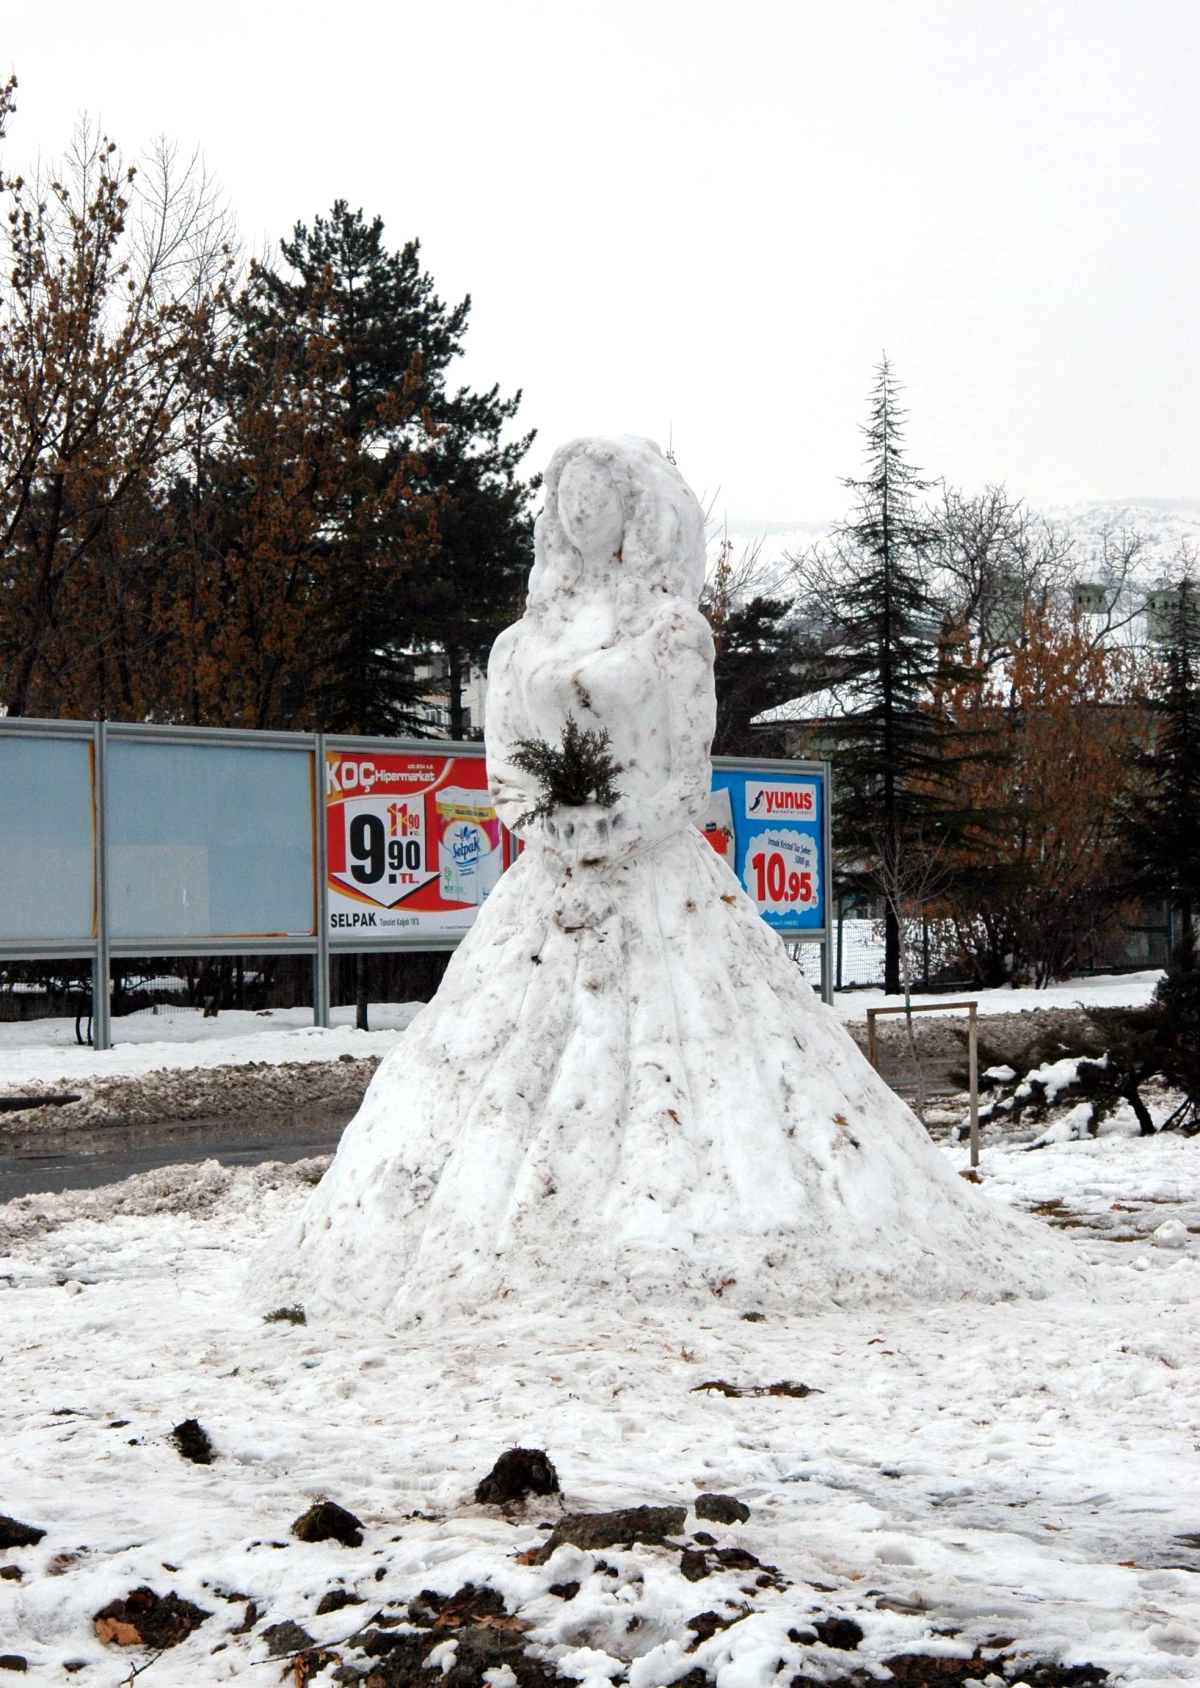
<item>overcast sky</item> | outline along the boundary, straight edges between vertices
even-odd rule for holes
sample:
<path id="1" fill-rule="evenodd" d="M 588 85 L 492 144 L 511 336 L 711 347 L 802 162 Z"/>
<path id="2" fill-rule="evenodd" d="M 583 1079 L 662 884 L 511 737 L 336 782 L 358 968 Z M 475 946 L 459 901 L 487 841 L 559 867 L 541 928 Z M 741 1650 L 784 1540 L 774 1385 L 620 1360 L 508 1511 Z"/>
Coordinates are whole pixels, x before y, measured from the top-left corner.
<path id="1" fill-rule="evenodd" d="M 417 235 L 444 297 L 474 296 L 467 376 L 522 389 L 538 467 L 557 443 L 579 432 L 672 433 L 681 469 L 733 517 L 818 520 L 843 512 L 872 367 L 885 347 L 906 387 L 912 455 L 932 474 L 969 489 L 998 479 L 1042 506 L 1140 495 L 1200 497 L 1200 213 L 1200 6 L 1193 0 L 611 0 L 387 0 L 43 0 L 5 13 L 0 52 L 20 77 L 19 108 L 3 153 L 9 169 L 60 151 L 84 109 L 134 153 L 160 132 L 202 149 L 254 247 L 343 197 L 384 218 L 391 240 Z"/>

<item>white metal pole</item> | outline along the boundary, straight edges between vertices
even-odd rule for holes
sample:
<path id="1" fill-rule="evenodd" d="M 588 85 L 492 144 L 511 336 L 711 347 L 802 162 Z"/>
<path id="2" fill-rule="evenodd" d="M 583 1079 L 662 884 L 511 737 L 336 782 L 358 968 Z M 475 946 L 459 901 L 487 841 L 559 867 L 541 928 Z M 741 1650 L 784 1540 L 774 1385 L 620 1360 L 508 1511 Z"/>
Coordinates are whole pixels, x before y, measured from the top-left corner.
<path id="1" fill-rule="evenodd" d="M 822 944 L 822 996 L 825 1003 L 832 1006 L 834 998 L 834 974 L 830 944 L 832 933 L 832 787 L 831 764 L 826 760 L 822 765 L 823 824 L 822 829 L 822 913 L 825 938 Z"/>

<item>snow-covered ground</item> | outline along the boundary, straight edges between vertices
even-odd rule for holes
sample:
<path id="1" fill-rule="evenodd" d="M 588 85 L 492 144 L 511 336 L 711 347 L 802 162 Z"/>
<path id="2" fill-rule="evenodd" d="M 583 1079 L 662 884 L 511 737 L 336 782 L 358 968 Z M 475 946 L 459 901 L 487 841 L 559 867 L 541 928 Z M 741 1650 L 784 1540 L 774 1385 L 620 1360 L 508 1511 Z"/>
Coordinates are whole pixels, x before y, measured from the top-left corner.
<path id="1" fill-rule="evenodd" d="M 303 1008 L 262 1011 L 223 1011 L 216 1019 L 205 1019 L 199 1011 L 165 1008 L 157 1015 L 140 1014 L 113 1021 L 114 1049 L 98 1052 L 76 1043 L 72 1019 L 50 1019 L 0 1023 L 0 1091 L 31 1083 L 79 1082 L 91 1078 L 133 1076 L 155 1070 L 336 1060 L 341 1055 L 386 1055 L 422 1005 L 416 1002 L 370 1005 L 370 1033 L 355 1031 L 353 1007 L 333 1009 L 334 1027 L 327 1031 L 312 1026 L 310 1010 Z M 1064 982 L 1040 991 L 1006 989 L 913 997 L 915 1004 L 977 999 L 981 1014 L 1013 1013 L 1035 1009 L 1148 1003 L 1161 973 L 1153 971 L 1094 976 Z M 879 988 L 840 992 L 834 1005 L 847 1022 L 865 1019 L 867 1007 L 895 1005 Z"/>
<path id="2" fill-rule="evenodd" d="M 1029 988 L 1013 989 L 1005 987 L 987 990 L 964 989 L 950 994 L 912 994 L 913 1004 L 937 1006 L 948 1002 L 977 1001 L 980 1015 L 1011 1014 L 1032 1010 L 1067 1009 L 1083 1006 L 1090 1007 L 1141 1006 L 1148 1003 L 1162 974 L 1160 970 L 1151 969 L 1137 972 L 1088 976 L 1056 983 L 1040 990 Z M 844 1020 L 865 1019 L 867 1009 L 873 1007 L 896 1006 L 902 999 L 885 996 L 882 988 L 869 988 L 836 994 L 835 1005 Z"/>
<path id="3" fill-rule="evenodd" d="M 0 1090 L 31 1083 L 136 1075 L 163 1069 L 206 1068 L 264 1062 L 272 1065 L 332 1061 L 344 1054 L 361 1056 L 386 1054 L 423 1005 L 419 1003 L 371 1004 L 369 1032 L 356 1031 L 354 1007 L 334 1008 L 332 1029 L 313 1027 L 310 1008 L 223 1012 L 207 1020 L 199 1010 L 164 1008 L 156 1015 L 141 1014 L 113 1019 L 114 1048 L 99 1052 L 75 1042 L 74 1019 L 47 1019 L 0 1023 Z"/>
<path id="4" fill-rule="evenodd" d="M 973 1303 L 742 1320 L 754 1286 L 730 1287 L 703 1313 L 626 1302 L 533 1321 L 518 1308 L 396 1337 L 366 1323 L 263 1324 L 240 1295 L 248 1259 L 307 1193 L 297 1168 L 177 1168 L 103 1191 L 27 1199 L 0 1210 L 0 1420 L 5 1451 L 0 1510 L 47 1531 L 40 1545 L 0 1553 L 22 1580 L 0 1580 L 0 1651 L 26 1655 L 34 1681 L 87 1665 L 80 1681 L 115 1688 L 151 1655 L 98 1642 L 92 1615 L 139 1585 L 190 1598 L 211 1614 L 185 1643 L 155 1659 L 145 1680 L 160 1686 L 280 1680 L 263 1630 L 288 1618 L 351 1664 L 368 1665 L 346 1642 L 378 1613 L 397 1619 L 417 1592 L 490 1584 L 561 1671 L 595 1685 L 626 1673 L 631 1688 L 672 1683 L 699 1665 L 723 1688 L 783 1688 L 796 1673 L 833 1677 L 907 1651 L 968 1658 L 980 1642 L 1021 1658 L 1095 1664 L 1127 1684 L 1200 1679 L 1197 1555 L 1195 1310 L 1200 1291 L 1200 1160 L 1194 1140 L 1128 1137 L 1118 1126 L 1100 1137 L 1030 1152 L 1005 1144 L 984 1151 L 982 1199 L 1039 1209 L 1093 1268 L 1094 1293 L 987 1305 Z M 736 1495 L 751 1508 L 748 1524 L 708 1529 L 783 1573 L 728 1569 L 688 1582 L 677 1553 L 659 1546 L 589 1553 L 565 1546 L 543 1567 L 519 1563 L 559 1508 L 543 1501 L 511 1520 L 471 1501 L 474 1484 L 506 1446 L 547 1448 L 572 1511 L 689 1502 L 703 1489 Z M 313 1499 L 329 1495 L 364 1521 L 361 1548 L 299 1543 L 288 1527 Z M 167 1438 L 172 1425 L 196 1416 L 219 1454 L 213 1466 L 186 1464 Z M 832 1614 L 852 1616 L 866 1633 L 853 1654 L 806 1641 L 810 1623 Z M 808 1398 L 730 1397 L 698 1387 L 715 1379 L 750 1387 L 788 1379 L 810 1386 Z M 316 1616 L 320 1596 L 342 1583 L 366 1603 Z M 696 1647 L 686 1620 L 704 1611 L 729 1624 Z M 1158 1246 L 1152 1233 L 1172 1217 L 1184 1222 L 1183 1247 Z"/>

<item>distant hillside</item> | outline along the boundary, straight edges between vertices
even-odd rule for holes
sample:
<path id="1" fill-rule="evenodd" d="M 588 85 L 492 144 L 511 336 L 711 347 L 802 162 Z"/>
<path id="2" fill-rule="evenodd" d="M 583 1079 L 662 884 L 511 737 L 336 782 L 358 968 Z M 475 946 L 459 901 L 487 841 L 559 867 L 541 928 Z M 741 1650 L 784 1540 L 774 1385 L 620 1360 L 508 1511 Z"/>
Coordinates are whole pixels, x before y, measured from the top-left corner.
<path id="1" fill-rule="evenodd" d="M 1105 534 L 1138 534 L 1146 540 L 1145 548 L 1138 559 L 1136 574 L 1147 581 L 1177 565 L 1185 550 L 1200 564 L 1200 500 L 1130 499 L 1045 509 L 1036 513 L 1058 526 L 1068 529 L 1073 539 L 1080 572 L 1089 564 L 1102 564 Z"/>
<path id="2" fill-rule="evenodd" d="M 1148 582 L 1165 573 L 1171 573 L 1186 549 L 1200 565 L 1200 499 L 1133 498 L 1030 510 L 1032 514 L 1069 531 L 1074 542 L 1077 572 L 1080 578 L 1099 572 L 1103 561 L 1105 535 L 1138 534 L 1146 541 L 1136 569 L 1137 577 Z M 733 518 L 709 528 L 709 554 L 713 561 L 725 536 L 733 543 L 735 558 L 743 556 L 752 545 L 758 544 L 756 579 L 759 591 L 786 591 L 787 557 L 801 551 L 828 533 L 835 521 L 794 521 Z"/>

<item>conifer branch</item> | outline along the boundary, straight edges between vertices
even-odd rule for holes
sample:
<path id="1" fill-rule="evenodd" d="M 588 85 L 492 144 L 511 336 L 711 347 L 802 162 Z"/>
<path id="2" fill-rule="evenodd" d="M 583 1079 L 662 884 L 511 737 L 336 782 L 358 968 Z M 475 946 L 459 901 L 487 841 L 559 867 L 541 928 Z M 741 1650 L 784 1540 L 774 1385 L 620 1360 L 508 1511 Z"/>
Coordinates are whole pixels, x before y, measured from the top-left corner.
<path id="1" fill-rule="evenodd" d="M 592 801 L 607 809 L 613 807 L 621 795 L 615 783 L 615 777 L 623 771 L 609 753 L 610 738 L 607 730 L 580 728 L 572 715 L 568 714 L 563 729 L 560 746 L 556 749 L 541 738 L 525 739 L 517 742 L 508 759 L 518 768 L 534 777 L 541 788 L 537 804 L 518 818 L 516 825 L 520 827 L 549 816 L 559 807 L 580 807 Z"/>

